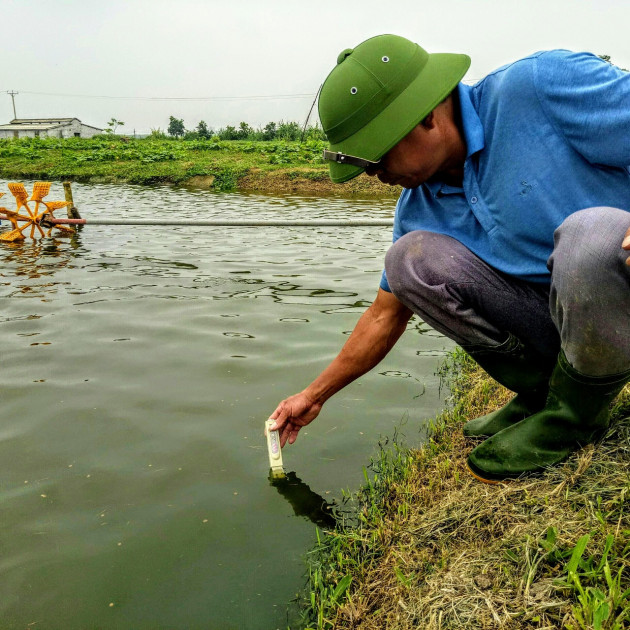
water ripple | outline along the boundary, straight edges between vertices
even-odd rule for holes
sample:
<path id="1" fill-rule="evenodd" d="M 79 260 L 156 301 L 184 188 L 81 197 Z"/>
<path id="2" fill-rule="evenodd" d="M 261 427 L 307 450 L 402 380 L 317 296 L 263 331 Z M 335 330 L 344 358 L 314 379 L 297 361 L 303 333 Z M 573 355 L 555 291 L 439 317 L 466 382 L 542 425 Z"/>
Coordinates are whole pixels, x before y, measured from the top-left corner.
<path id="1" fill-rule="evenodd" d="M 281 399 L 304 388 L 335 356 L 357 319 L 376 296 L 383 258 L 392 238 L 389 228 L 275 228 L 123 227 L 87 226 L 72 237 L 0 247 L 0 295 L 2 299 L 3 373 L 0 439 L 2 527 L 0 531 L 0 616 L 23 628 L 37 619 L 59 627 L 194 627 L 206 626 L 252 628 L 286 626 L 285 606 L 303 572 L 301 556 L 314 540 L 313 527 L 295 509 L 295 498 L 270 486 L 262 424 Z M 445 341 L 422 323 L 411 322 L 401 342 L 374 373 L 366 375 L 331 400 L 317 422 L 285 455 L 285 463 L 310 496 L 341 496 L 340 488 L 357 488 L 380 435 L 389 435 L 405 416 L 415 432 L 440 404 L 435 373 Z M 392 217 L 393 201 L 211 193 L 180 188 L 73 184 L 74 197 L 84 216 L 242 219 Z M 282 548 L 286 562 L 278 563 L 270 550 Z M 61 185 L 56 181 L 50 198 L 62 198 Z M 426 385 L 426 394 L 417 400 L 419 381 Z M 102 604 L 118 597 L 119 610 Z M 240 623 L 232 622 L 237 607 Z"/>

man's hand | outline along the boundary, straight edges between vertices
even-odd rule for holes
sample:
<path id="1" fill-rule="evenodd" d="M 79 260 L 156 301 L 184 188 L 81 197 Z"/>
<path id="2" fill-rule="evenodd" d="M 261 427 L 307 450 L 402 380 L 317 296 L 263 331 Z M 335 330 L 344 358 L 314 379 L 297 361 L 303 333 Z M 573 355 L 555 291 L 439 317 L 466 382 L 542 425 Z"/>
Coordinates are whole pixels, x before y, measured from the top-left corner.
<path id="1" fill-rule="evenodd" d="M 379 289 L 376 299 L 360 318 L 341 351 L 326 369 L 303 391 L 282 401 L 270 417 L 277 421 L 271 429 L 281 431 L 281 446 L 294 443 L 301 428 L 314 420 L 327 400 L 345 386 L 378 364 L 394 345 L 404 331 L 412 313 L 389 292 Z"/>
<path id="2" fill-rule="evenodd" d="M 630 250 L 630 228 L 626 231 L 625 236 L 622 244 L 622 248 L 625 250 Z M 626 264 L 630 266 L 630 258 L 629 256 L 626 260 Z"/>
<path id="3" fill-rule="evenodd" d="M 280 430 L 280 439 L 281 447 L 284 447 L 287 441 L 292 445 L 297 438 L 297 435 L 301 428 L 307 425 L 315 419 L 322 408 L 322 404 L 314 401 L 304 392 L 300 392 L 282 401 L 270 417 L 276 421 L 270 430 Z"/>

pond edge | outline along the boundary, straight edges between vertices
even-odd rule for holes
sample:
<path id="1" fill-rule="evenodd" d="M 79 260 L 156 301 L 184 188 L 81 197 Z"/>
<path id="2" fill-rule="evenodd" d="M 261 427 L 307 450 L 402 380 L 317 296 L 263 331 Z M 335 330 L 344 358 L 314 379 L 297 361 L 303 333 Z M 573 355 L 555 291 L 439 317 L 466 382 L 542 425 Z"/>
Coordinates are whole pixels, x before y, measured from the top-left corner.
<path id="1" fill-rule="evenodd" d="M 358 525 L 339 523 L 335 531 L 318 531 L 318 543 L 307 556 L 308 587 L 300 599 L 305 628 L 381 629 L 512 628 L 623 628 L 630 617 L 630 517 L 626 504 L 630 488 L 630 388 L 626 387 L 613 406 L 611 427 L 603 441 L 577 452 L 565 464 L 536 477 L 494 486 L 479 483 L 466 471 L 466 456 L 476 442 L 461 435 L 462 423 L 503 405 L 512 395 L 493 381 L 464 353 L 457 348 L 441 369 L 440 375 L 451 391 L 450 405 L 433 420 L 431 440 L 418 449 L 398 444 L 381 452 L 371 465 L 372 474 L 355 497 L 358 504 Z"/>

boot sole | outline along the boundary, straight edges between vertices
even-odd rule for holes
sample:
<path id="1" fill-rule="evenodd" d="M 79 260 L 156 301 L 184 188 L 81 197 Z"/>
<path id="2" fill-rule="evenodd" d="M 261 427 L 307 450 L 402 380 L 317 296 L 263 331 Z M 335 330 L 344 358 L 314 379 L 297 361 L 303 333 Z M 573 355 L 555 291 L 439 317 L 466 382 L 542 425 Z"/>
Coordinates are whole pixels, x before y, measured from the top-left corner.
<path id="1" fill-rule="evenodd" d="M 472 469 L 470 463 L 467 463 L 467 469 L 470 474 L 476 479 L 481 482 L 490 485 L 498 485 L 502 483 L 502 481 L 483 477 Z"/>
<path id="2" fill-rule="evenodd" d="M 541 471 L 533 471 L 524 473 L 514 474 L 506 473 L 502 475 L 495 475 L 481 470 L 472 463 L 469 458 L 466 461 L 468 470 L 473 477 L 482 482 L 490 485 L 494 485 L 522 479 L 523 475 L 531 475 Z"/>

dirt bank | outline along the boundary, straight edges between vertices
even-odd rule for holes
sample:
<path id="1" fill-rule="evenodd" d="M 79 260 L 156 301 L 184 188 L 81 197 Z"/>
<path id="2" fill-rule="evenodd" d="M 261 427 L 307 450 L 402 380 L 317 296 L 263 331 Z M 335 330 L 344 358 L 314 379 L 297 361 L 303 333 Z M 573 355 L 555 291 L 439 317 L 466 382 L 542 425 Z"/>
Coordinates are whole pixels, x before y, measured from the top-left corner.
<path id="1" fill-rule="evenodd" d="M 252 168 L 247 174 L 237 180 L 237 189 L 244 191 L 285 194 L 292 193 L 310 195 L 340 196 L 345 197 L 361 196 L 390 197 L 395 200 L 399 195 L 402 188 L 388 186 L 373 178 L 362 175 L 342 184 L 336 184 L 331 181 L 326 171 L 319 171 L 311 168 L 297 169 L 293 168 L 276 170 L 272 171 Z M 187 184 L 209 188 L 213 185 L 212 178 L 201 177 L 190 179 Z"/>

